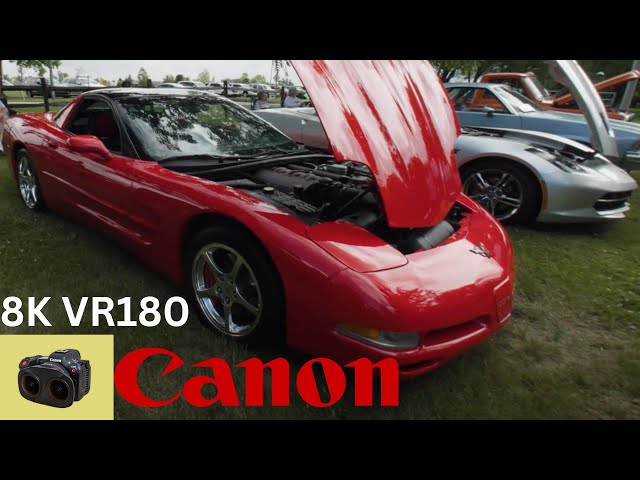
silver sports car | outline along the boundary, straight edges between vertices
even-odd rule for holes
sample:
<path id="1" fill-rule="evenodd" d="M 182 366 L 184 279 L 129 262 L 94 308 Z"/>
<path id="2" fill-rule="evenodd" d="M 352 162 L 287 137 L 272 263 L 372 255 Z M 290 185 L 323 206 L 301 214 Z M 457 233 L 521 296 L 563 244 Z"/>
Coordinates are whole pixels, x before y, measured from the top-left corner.
<path id="1" fill-rule="evenodd" d="M 621 218 L 629 208 L 628 198 L 638 185 L 630 175 L 588 146 L 556 135 L 528 131 L 504 129 L 465 129 L 456 142 L 456 154 L 465 193 L 488 209 L 497 218 L 507 223 L 526 222 L 534 219 L 540 222 L 590 222 Z M 326 150 L 330 148 L 325 133 L 313 108 L 259 110 L 254 113 L 270 123 L 294 140 L 309 147 Z"/>

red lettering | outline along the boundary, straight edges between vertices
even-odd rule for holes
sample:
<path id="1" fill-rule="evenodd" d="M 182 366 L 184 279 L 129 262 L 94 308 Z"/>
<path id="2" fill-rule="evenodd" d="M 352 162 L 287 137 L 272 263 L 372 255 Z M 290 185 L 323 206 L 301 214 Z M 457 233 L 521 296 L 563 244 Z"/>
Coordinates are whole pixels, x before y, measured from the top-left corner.
<path id="1" fill-rule="evenodd" d="M 265 364 L 260 360 L 256 358 L 251 358 L 237 365 L 245 368 L 246 380 L 245 379 L 246 398 L 245 400 L 246 406 L 264 406 L 264 372 L 267 367 L 271 370 L 271 406 L 289 406 L 290 402 L 290 369 L 288 361 L 282 358 L 275 359 Z"/>
<path id="2" fill-rule="evenodd" d="M 126 401 L 140 407 L 157 408 L 171 404 L 182 396 L 190 404 L 196 407 L 208 407 L 218 402 L 224 407 L 240 405 L 231 370 L 227 362 L 219 358 L 212 358 L 193 365 L 194 368 L 211 368 L 211 375 L 200 375 L 190 378 L 185 384 L 182 391 L 167 399 L 153 399 L 143 393 L 138 382 L 138 373 L 143 363 L 149 358 L 156 355 L 167 355 L 171 359 L 160 376 L 163 377 L 182 366 L 184 362 L 179 356 L 168 350 L 160 348 L 142 348 L 128 353 L 120 360 L 115 369 L 114 376 L 116 390 Z M 316 358 L 305 363 L 299 370 L 296 381 L 296 386 L 301 397 L 307 404 L 316 407 L 328 407 L 339 401 L 344 394 L 346 387 L 346 377 L 342 368 L 335 362 L 326 358 Z M 290 406 L 290 366 L 286 359 L 278 358 L 266 363 L 256 358 L 251 358 L 237 365 L 245 369 L 245 406 L 263 406 L 265 402 L 265 371 L 269 368 L 271 376 L 271 406 Z M 388 358 L 375 363 L 363 358 L 345 365 L 354 369 L 355 387 L 355 406 L 373 406 L 373 380 L 374 372 L 380 374 L 380 406 L 399 406 L 399 367 L 396 359 Z M 326 379 L 329 400 L 324 402 L 321 398 L 313 368 L 314 364 L 319 364 Z M 207 385 L 214 385 L 216 392 L 214 398 L 206 398 L 201 390 Z"/>
<path id="3" fill-rule="evenodd" d="M 185 400 L 196 407 L 207 407 L 212 405 L 218 401 L 224 406 L 239 406 L 239 402 L 229 365 L 223 359 L 217 358 L 213 358 L 194 365 L 192 367 L 208 367 L 212 369 L 212 377 L 204 376 L 196 376 L 187 381 L 183 390 Z M 213 384 L 217 390 L 216 394 L 212 399 L 208 399 L 203 396 L 201 390 L 205 384 Z"/>
<path id="4" fill-rule="evenodd" d="M 326 358 L 316 358 L 305 363 L 301 368 L 298 374 L 296 382 L 298 391 L 300 395 L 306 403 L 316 407 L 326 407 L 335 404 L 342 396 L 346 387 L 346 379 L 343 369 L 335 362 Z M 325 376 L 330 397 L 328 402 L 322 402 L 318 390 L 315 376 L 313 370 L 313 363 L 320 363 Z"/>
<path id="5" fill-rule="evenodd" d="M 115 386 L 120 395 L 129 402 L 137 406 L 143 407 L 154 408 L 162 407 L 171 403 L 178 399 L 182 395 L 179 393 L 167 400 L 154 400 L 145 395 L 141 390 L 138 383 L 138 372 L 143 362 L 150 357 L 157 355 L 165 355 L 170 357 L 171 359 L 161 376 L 163 377 L 183 365 L 184 361 L 177 355 L 171 351 L 160 348 L 141 348 L 128 353 L 120 360 L 116 367 L 114 375 Z"/>
<path id="6" fill-rule="evenodd" d="M 399 366 L 397 360 L 389 357 L 374 364 L 368 359 L 361 358 L 346 365 L 346 367 L 353 367 L 355 379 L 355 406 L 373 406 L 373 369 L 378 368 L 380 372 L 381 406 L 399 406 Z"/>

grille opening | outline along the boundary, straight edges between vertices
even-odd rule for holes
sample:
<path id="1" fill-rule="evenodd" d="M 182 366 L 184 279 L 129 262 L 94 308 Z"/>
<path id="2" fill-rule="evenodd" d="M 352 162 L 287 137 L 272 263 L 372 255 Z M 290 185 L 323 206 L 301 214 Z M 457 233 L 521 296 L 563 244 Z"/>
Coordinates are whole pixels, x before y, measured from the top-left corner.
<path id="1" fill-rule="evenodd" d="M 441 358 L 435 358 L 409 365 L 400 366 L 400 371 L 404 373 L 422 372 L 434 369 L 438 367 L 445 361 Z"/>
<path id="2" fill-rule="evenodd" d="M 594 205 L 594 209 L 597 211 L 605 211 L 614 210 L 625 207 L 631 195 L 631 191 L 621 192 L 609 193 L 602 196 Z"/>
<path id="3" fill-rule="evenodd" d="M 428 332 L 424 337 L 422 344 L 425 346 L 430 347 L 443 345 L 453 341 L 456 341 L 462 338 L 474 335 L 488 328 L 487 327 L 488 320 L 485 316 L 477 319 L 472 320 L 449 327 Z"/>

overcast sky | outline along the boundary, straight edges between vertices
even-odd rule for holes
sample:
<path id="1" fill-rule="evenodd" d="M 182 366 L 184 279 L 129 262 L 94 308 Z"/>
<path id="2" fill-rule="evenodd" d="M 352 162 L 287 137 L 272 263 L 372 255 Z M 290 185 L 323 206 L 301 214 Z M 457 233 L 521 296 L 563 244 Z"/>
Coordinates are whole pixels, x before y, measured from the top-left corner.
<path id="1" fill-rule="evenodd" d="M 180 73 L 193 78 L 206 68 L 217 81 L 226 78 L 238 78 L 243 73 L 248 73 L 251 77 L 257 74 L 262 74 L 269 81 L 271 73 L 272 60 L 63 60 L 60 70 L 72 76 L 81 75 L 87 75 L 101 77 L 111 81 L 131 75 L 135 79 L 140 67 L 144 67 L 152 80 L 161 81 L 165 75 L 170 74 L 175 75 Z M 8 61 L 3 61 L 3 68 L 5 73 L 12 76 L 18 75 L 16 64 Z M 289 76 L 295 81 L 296 77 L 291 68 L 289 68 Z M 34 75 L 34 70 L 25 71 L 25 76 Z"/>

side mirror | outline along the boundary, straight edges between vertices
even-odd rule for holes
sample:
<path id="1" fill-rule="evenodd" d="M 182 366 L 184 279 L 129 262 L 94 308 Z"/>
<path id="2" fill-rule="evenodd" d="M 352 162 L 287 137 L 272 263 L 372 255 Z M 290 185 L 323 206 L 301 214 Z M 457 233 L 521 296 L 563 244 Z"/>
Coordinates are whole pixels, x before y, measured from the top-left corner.
<path id="1" fill-rule="evenodd" d="M 493 117 L 495 110 L 494 108 L 487 106 L 483 106 L 481 110 L 481 111 L 487 115 L 487 117 Z"/>
<path id="2" fill-rule="evenodd" d="M 482 106 L 484 107 L 476 108 L 472 108 L 471 111 L 483 113 L 485 113 L 487 117 L 493 117 L 494 112 L 497 111 L 493 108 L 488 106 Z"/>
<path id="3" fill-rule="evenodd" d="M 91 153 L 96 155 L 105 161 L 110 159 L 112 155 L 101 140 L 95 136 L 91 135 L 77 135 L 69 138 L 68 143 L 70 149 L 78 153 Z"/>

